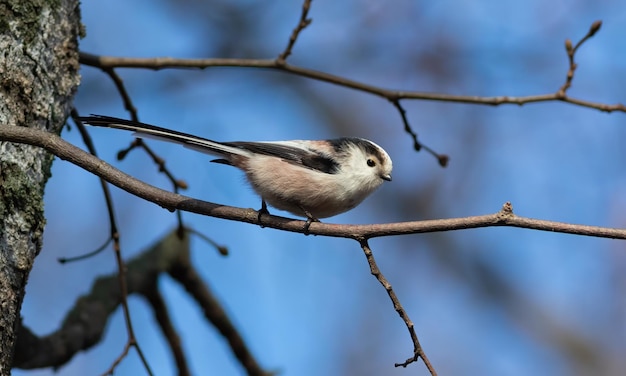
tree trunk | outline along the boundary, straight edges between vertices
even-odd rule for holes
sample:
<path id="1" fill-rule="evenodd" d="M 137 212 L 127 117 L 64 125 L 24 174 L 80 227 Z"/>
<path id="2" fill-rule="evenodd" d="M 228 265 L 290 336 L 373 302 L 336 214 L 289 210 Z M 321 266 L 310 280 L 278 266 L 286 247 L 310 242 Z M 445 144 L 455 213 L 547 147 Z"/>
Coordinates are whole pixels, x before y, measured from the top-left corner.
<path id="1" fill-rule="evenodd" d="M 77 0 L 48 1 L 44 0 L 0 0 L 0 126 L 21 126 L 42 129 L 59 134 L 71 108 L 71 102 L 79 81 L 78 44 L 77 39 L 81 30 L 79 4 Z M 0 142 L 0 376 L 10 375 L 15 340 L 26 283 L 35 258 L 41 249 L 45 220 L 43 210 L 43 195 L 46 181 L 49 177 L 53 156 L 41 149 L 31 146 Z"/>

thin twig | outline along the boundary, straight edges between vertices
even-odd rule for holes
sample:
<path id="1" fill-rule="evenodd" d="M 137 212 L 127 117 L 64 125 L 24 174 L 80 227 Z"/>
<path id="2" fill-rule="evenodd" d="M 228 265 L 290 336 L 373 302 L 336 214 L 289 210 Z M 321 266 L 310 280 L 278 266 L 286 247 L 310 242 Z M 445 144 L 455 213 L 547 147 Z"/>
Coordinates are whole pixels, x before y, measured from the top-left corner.
<path id="1" fill-rule="evenodd" d="M 564 97 L 566 96 L 566 92 L 571 86 L 577 66 L 574 59 L 576 53 L 580 46 L 597 33 L 601 27 L 602 23 L 600 20 L 596 20 L 591 26 L 587 34 L 572 47 L 572 43 L 570 39 L 566 39 L 565 44 L 567 54 L 569 62 L 569 69 L 566 76 L 566 81 L 560 88 L 557 92 L 557 95 Z"/>
<path id="2" fill-rule="evenodd" d="M 129 147 L 119 152 L 118 153 L 118 159 L 121 160 L 132 150 L 137 147 L 142 148 L 152 159 L 157 165 L 159 169 L 159 172 L 163 173 L 172 184 L 174 192 L 178 193 L 180 189 L 187 189 L 187 184 L 182 180 L 176 179 L 173 174 L 165 165 L 165 161 L 161 158 L 140 138 L 136 138 L 134 142 L 131 143 Z M 138 112 L 121 78 L 115 70 L 115 67 L 100 67 L 102 71 L 106 73 L 110 77 L 119 93 L 124 104 L 124 108 L 129 112 L 132 120 L 139 121 Z M 179 229 L 184 227 L 181 212 L 176 212 Z"/>
<path id="3" fill-rule="evenodd" d="M 421 357 L 432 376 L 436 376 L 437 373 L 424 352 L 420 344 L 412 322 L 409 317 L 394 291 L 392 286 L 377 266 L 373 253 L 366 239 L 361 239 L 360 243 L 368 262 L 371 273 L 385 289 L 393 304 L 394 308 L 405 324 L 410 334 L 412 342 L 414 346 L 414 355 L 402 363 L 396 363 L 394 367 L 406 367 L 411 363 L 415 362 Z"/>
<path id="4" fill-rule="evenodd" d="M 115 67 L 100 67 L 111 79 L 113 81 L 118 92 L 122 98 L 124 104 L 124 108 L 130 113 L 133 119 L 137 120 L 138 116 L 137 113 L 137 109 L 134 105 L 127 90 L 126 89 L 122 79 L 115 71 Z"/>
<path id="5" fill-rule="evenodd" d="M 185 231 L 191 234 L 193 234 L 197 236 L 212 246 L 223 256 L 227 256 L 229 253 L 229 251 L 227 247 L 219 244 L 213 240 L 213 239 L 197 230 L 190 228 L 185 228 Z"/>
<path id="6" fill-rule="evenodd" d="M 293 48 L 301 31 L 311 24 L 312 20 L 313 19 L 307 18 L 312 0 L 304 0 L 301 13 L 300 19 L 297 26 L 293 30 L 291 35 L 287 46 L 283 52 L 277 57 L 276 62 L 279 65 L 284 65 L 288 56 L 292 53 Z"/>
<path id="7" fill-rule="evenodd" d="M 416 132 L 412 128 L 409 123 L 405 110 L 400 103 L 400 100 L 396 98 L 391 100 L 392 103 L 396 108 L 401 116 L 404 125 L 404 129 L 412 138 L 414 144 L 413 146 L 416 151 L 420 151 L 422 148 L 432 155 L 437 159 L 441 167 L 446 167 L 449 161 L 449 156 L 442 154 L 436 153 L 433 149 L 422 143 L 418 140 L 418 136 Z"/>
<path id="8" fill-rule="evenodd" d="M 130 316 L 130 312 L 127 299 L 128 295 L 126 276 L 125 273 L 126 269 L 121 254 L 121 247 L 119 239 L 119 232 L 116 224 L 114 207 L 108 184 L 104 179 L 100 177 L 100 181 L 107 208 L 110 226 L 110 238 L 112 239 L 118 270 L 118 280 L 120 288 L 121 298 L 121 303 L 123 310 L 128 337 L 125 350 L 119 358 L 111 365 L 110 372 L 112 373 L 116 365 L 125 357 L 128 352 L 128 346 L 134 346 L 148 374 L 152 375 L 151 369 L 136 339 Z M 77 128 L 81 134 L 82 139 L 90 153 L 97 158 L 97 153 L 91 137 L 80 120 L 78 120 L 79 115 L 76 109 L 72 109 L 71 115 L 75 122 Z"/>
<path id="9" fill-rule="evenodd" d="M 70 257 L 60 257 L 56 260 L 61 264 L 84 260 L 92 257 L 98 254 L 104 250 L 112 241 L 112 237 L 109 236 L 103 244 L 94 250 L 84 254 L 76 256 Z"/>
<path id="10" fill-rule="evenodd" d="M 122 360 L 127 356 L 132 345 L 130 342 L 127 342 L 124 347 L 123 351 L 120 354 L 111 365 L 103 374 L 102 372 L 102 376 L 113 375 L 115 370 Z"/>
<path id="11" fill-rule="evenodd" d="M 121 254 L 120 247 L 119 236 L 117 232 L 113 238 L 114 240 L 113 244 L 118 268 L 118 272 L 121 295 L 122 310 L 128 335 L 128 337 L 125 349 L 115 361 L 110 368 L 108 374 L 112 374 L 115 368 L 128 353 L 128 348 L 134 347 L 148 374 L 153 375 L 152 371 L 143 352 L 136 339 L 133 328 L 127 301 L 128 294 L 128 290 L 126 276 L 126 269 Z"/>

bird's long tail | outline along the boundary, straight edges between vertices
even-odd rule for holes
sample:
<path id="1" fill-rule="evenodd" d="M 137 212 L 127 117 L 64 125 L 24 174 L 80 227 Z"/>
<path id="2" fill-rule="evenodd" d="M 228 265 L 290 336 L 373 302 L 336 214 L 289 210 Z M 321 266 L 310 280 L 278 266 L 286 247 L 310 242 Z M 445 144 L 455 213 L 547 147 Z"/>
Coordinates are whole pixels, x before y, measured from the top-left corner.
<path id="1" fill-rule="evenodd" d="M 134 132 L 134 136 L 141 138 L 147 138 L 176 143 L 201 152 L 213 155 L 226 157 L 228 161 L 231 155 L 249 156 L 250 152 L 244 149 L 224 144 L 204 138 L 139 122 L 112 117 L 99 115 L 93 115 L 88 117 L 81 117 L 78 119 L 87 124 L 94 126 L 106 127 L 132 131 Z"/>

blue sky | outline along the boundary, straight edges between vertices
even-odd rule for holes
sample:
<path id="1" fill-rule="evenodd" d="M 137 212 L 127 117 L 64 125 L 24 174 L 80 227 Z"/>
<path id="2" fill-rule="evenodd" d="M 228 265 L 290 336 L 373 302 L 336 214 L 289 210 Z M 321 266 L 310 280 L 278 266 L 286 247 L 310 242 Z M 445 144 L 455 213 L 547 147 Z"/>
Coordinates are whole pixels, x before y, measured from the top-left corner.
<path id="1" fill-rule="evenodd" d="M 269 140 L 329 138 L 347 135 L 370 138 L 388 150 L 394 161 L 394 179 L 352 211 L 326 221 L 341 223 L 370 223 L 469 216 L 496 212 L 508 200 L 518 215 L 582 224 L 625 227 L 624 113 L 607 114 L 558 102 L 496 107 L 420 101 L 403 101 L 410 121 L 422 141 L 451 158 L 449 168 L 441 169 L 427 153 L 415 153 L 396 111 L 386 100 L 355 91 L 271 71 L 217 68 L 204 71 L 178 70 L 119 70 L 143 121 L 219 140 Z M 415 324 L 422 346 L 441 375 L 526 375 L 621 374 L 624 370 L 626 259 L 623 242 L 507 228 L 492 228 L 372 240 L 375 257 Z M 622 51 L 626 29 L 626 5 L 616 1 L 448 1 L 338 2 L 314 0 L 310 16 L 314 22 L 302 33 L 289 62 L 387 88 L 483 96 L 520 96 L 556 92 L 567 71 L 564 39 L 579 40 L 597 18 L 604 21 L 601 31 L 580 49 L 571 96 L 606 103 L 625 103 L 626 54 Z M 404 360 L 412 351 L 409 336 L 383 290 L 371 274 L 356 242 L 281 232 L 184 213 L 185 222 L 231 249 L 227 259 L 199 239 L 193 241 L 193 260 L 228 312 L 263 367 L 287 375 L 426 375 L 423 363 L 396 370 L 392 363 Z M 81 3 L 87 34 L 80 47 L 88 53 L 128 57 L 228 57 L 273 58 L 281 52 L 300 14 L 300 1 L 241 2 L 89 1 Z M 46 193 L 47 224 L 44 248 L 30 277 L 23 313 L 26 324 L 42 335 L 55 329 L 77 297 L 88 291 L 94 278 L 116 270 L 111 251 L 80 263 L 59 266 L 55 258 L 83 253 L 98 247 L 108 234 L 105 206 L 95 177 L 65 162 L 56 161 Z M 238 170 L 208 163 L 208 157 L 171 144 L 151 143 L 173 172 L 191 185 L 185 195 L 234 206 L 258 208 L 260 203 Z M 178 285 L 167 278 L 160 280 L 194 374 L 239 375 L 242 371 L 222 340 Z M 131 258 L 175 227 L 174 214 L 113 188 L 124 255 Z M 167 189 L 168 183 L 146 156 L 136 151 L 120 163 L 114 154 L 131 141 L 129 133 L 106 129 L 91 130 L 101 157 L 141 180 Z M 124 346 L 126 335 L 120 310 L 110 320 L 102 344 L 78 356 L 58 372 L 64 375 L 98 374 L 106 370 Z M 87 66 L 75 104 L 80 113 L 128 117 L 108 77 Z M 139 341 L 157 375 L 176 374 L 173 363 L 147 305 L 131 297 L 131 310 Z M 119 374 L 141 374 L 138 358 L 132 354 L 120 365 Z M 65 139 L 82 146 L 76 131 L 64 132 Z M 15 373 L 48 376 L 52 370 Z"/>

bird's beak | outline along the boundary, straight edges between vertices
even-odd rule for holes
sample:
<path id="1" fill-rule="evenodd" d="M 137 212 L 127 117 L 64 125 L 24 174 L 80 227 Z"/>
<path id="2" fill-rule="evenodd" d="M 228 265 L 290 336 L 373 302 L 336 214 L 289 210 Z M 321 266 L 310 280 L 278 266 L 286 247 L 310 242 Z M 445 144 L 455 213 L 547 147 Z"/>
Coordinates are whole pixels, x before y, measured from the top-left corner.
<path id="1" fill-rule="evenodd" d="M 392 181 L 392 177 L 391 174 L 385 174 L 380 177 L 384 180 L 388 181 Z"/>

